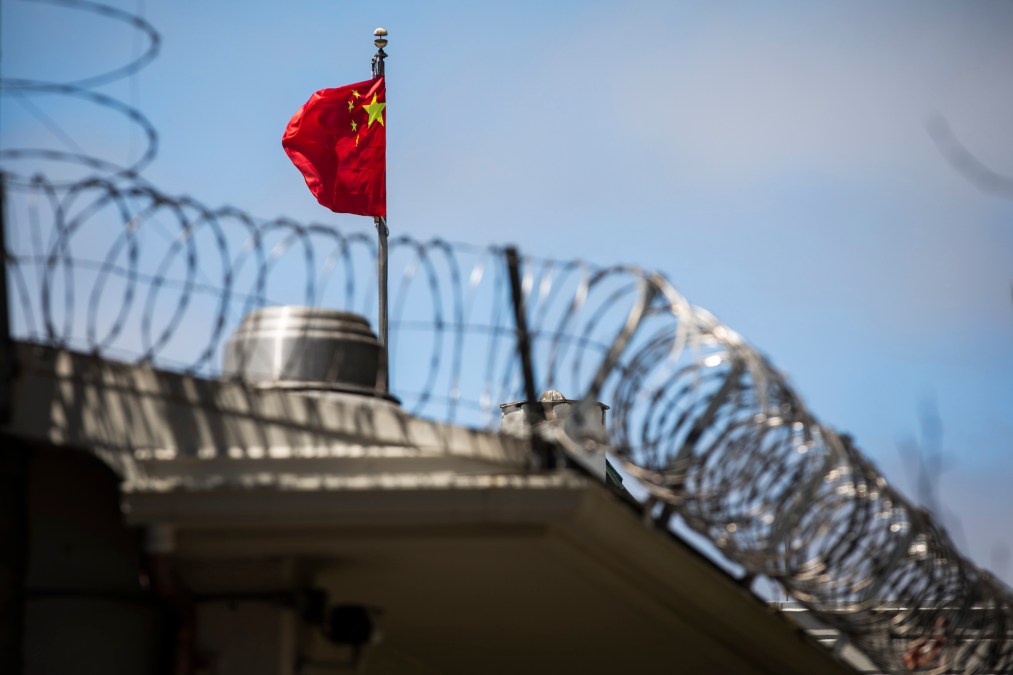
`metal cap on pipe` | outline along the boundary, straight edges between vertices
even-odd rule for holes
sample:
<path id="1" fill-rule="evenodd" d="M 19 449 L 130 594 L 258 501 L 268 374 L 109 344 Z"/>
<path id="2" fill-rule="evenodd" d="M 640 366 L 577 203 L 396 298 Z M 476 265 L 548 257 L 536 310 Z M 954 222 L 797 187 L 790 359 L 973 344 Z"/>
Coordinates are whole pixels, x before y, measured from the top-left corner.
<path id="1" fill-rule="evenodd" d="M 387 397 L 376 389 L 380 345 L 366 318 L 356 314 L 326 309 L 297 306 L 272 306 L 249 312 L 235 333 L 226 343 L 224 352 L 223 375 L 263 387 L 318 391 L 331 391 Z"/>

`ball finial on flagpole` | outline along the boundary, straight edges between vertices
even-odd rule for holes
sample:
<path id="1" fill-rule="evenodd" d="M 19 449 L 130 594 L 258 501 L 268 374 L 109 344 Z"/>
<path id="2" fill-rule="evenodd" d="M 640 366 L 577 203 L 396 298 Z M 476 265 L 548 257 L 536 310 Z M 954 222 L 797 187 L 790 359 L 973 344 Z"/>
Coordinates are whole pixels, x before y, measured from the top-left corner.
<path id="1" fill-rule="evenodd" d="M 374 44 L 378 49 L 372 60 L 372 67 L 373 77 L 380 77 L 384 76 L 384 60 L 387 56 L 383 48 L 388 45 L 387 31 L 384 27 L 379 27 L 374 30 Z"/>

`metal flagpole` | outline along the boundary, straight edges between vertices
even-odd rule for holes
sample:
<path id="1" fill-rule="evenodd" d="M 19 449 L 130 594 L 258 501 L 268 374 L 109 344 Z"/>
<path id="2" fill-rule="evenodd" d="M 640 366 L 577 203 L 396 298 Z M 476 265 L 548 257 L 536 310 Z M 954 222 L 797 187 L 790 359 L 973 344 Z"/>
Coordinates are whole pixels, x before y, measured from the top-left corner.
<path id="1" fill-rule="evenodd" d="M 381 394 L 389 394 L 389 353 L 388 330 L 388 240 L 389 232 L 385 217 L 375 215 L 374 222 L 378 236 L 378 331 L 380 347 L 380 358 L 377 387 Z M 383 49 L 388 43 L 386 29 L 379 27 L 374 30 L 374 45 L 379 49 L 372 59 L 372 74 L 374 78 L 385 77 L 384 60 L 387 55 Z"/>

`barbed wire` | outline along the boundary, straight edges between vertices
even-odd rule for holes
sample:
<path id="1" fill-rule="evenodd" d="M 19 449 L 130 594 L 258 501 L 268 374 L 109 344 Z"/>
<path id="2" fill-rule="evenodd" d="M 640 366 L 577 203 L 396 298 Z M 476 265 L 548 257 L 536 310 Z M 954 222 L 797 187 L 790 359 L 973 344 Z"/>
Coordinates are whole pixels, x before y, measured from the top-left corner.
<path id="1" fill-rule="evenodd" d="M 32 5 L 50 5 L 92 14 L 108 20 L 122 22 L 134 29 L 147 40 L 147 46 L 129 63 L 89 76 L 61 82 L 4 76 L 0 81 L 0 95 L 19 102 L 32 117 L 43 125 L 63 148 L 43 147 L 35 145 L 24 147 L 7 147 L 0 149 L 0 157 L 9 184 L 25 184 L 31 180 L 31 173 L 37 169 L 37 162 L 54 162 L 74 165 L 113 180 L 139 180 L 140 172 L 153 161 L 158 150 L 158 134 L 149 120 L 135 107 L 95 89 L 134 76 L 158 56 L 161 38 L 153 26 L 141 17 L 124 10 L 85 0 L 34 0 L 20 3 L 23 8 Z M 113 111 L 144 134 L 144 145 L 137 158 L 127 164 L 88 152 L 79 147 L 72 134 L 67 132 L 43 109 L 30 101 L 39 97 L 78 100 Z M 66 185 L 78 181 L 78 176 L 54 182 Z M 17 170 L 17 165 L 24 165 L 28 170 Z"/>
<path id="2" fill-rule="evenodd" d="M 220 377 L 224 342 L 252 309 L 283 304 L 346 310 L 369 316 L 375 312 L 376 242 L 365 232 L 346 234 L 329 225 L 298 223 L 289 219 L 259 220 L 231 206 L 213 210 L 188 197 L 172 198 L 147 185 L 93 178 L 65 187 L 35 176 L 28 184 L 10 184 L 8 265 L 12 291 L 12 323 L 19 338 L 203 376 Z M 401 269 L 391 283 L 392 368 L 394 388 L 418 395 L 400 394 L 415 413 L 488 426 L 498 418 L 498 404 L 521 397 L 520 373 L 515 362 L 513 318 L 501 249 L 456 246 L 440 240 L 421 242 L 401 235 L 390 240 L 391 269 Z M 530 259 L 524 283 L 531 292 L 530 315 L 542 327 L 535 337 L 548 379 L 579 382 L 598 355 L 610 348 L 609 303 L 603 303 L 591 320 L 570 331 L 566 325 L 581 318 L 573 308 L 598 302 L 588 289 L 605 289 L 613 272 L 586 264 Z M 455 408 L 462 404 L 483 414 L 461 421 Z"/>
<path id="3" fill-rule="evenodd" d="M 533 359 L 540 386 L 611 405 L 613 416 L 606 442 L 572 425 L 547 429 L 570 453 L 610 453 L 648 494 L 646 510 L 667 527 L 672 516 L 706 538 L 748 575 L 770 577 L 888 672 L 1006 673 L 1013 670 L 1013 596 L 1006 586 L 959 555 L 945 531 L 893 489 L 847 437 L 820 423 L 777 370 L 733 331 L 687 300 L 661 275 L 626 266 L 608 267 L 529 256 L 521 264 Z M 376 244 L 368 232 L 344 233 L 331 226 L 255 218 L 235 207 L 211 208 L 192 198 L 165 195 L 138 175 L 157 152 L 157 131 L 138 110 L 94 89 L 131 76 L 158 55 L 159 35 L 146 21 L 121 10 L 78 0 L 44 1 L 127 23 L 145 36 L 149 45 L 128 64 L 96 75 L 62 83 L 4 77 L 3 94 L 25 100 L 55 93 L 115 111 L 142 130 L 147 144 L 127 166 L 83 151 L 57 125 L 47 124 L 67 148 L 5 148 L 0 151 L 8 197 L 5 218 L 13 336 L 18 339 L 206 377 L 221 377 L 224 343 L 251 310 L 276 304 L 341 309 L 369 316 L 375 311 Z M 411 412 L 449 422 L 491 427 L 498 422 L 498 405 L 524 398 L 504 250 L 401 237 L 391 239 L 391 387 Z M 72 163 L 97 174 L 83 179 L 55 179 L 11 165 L 38 160 Z"/>
<path id="4" fill-rule="evenodd" d="M 677 292 L 662 279 L 653 276 L 655 325 L 641 322 L 645 335 L 617 364 L 601 393 L 615 409 L 610 445 L 658 504 L 662 522 L 674 513 L 751 576 L 771 578 L 826 623 L 838 629 L 885 672 L 1005 673 L 1013 669 L 1013 595 L 1008 587 L 964 558 L 927 512 L 911 504 L 891 486 L 849 438 L 818 422 L 776 368 L 744 341 L 701 309 L 689 312 L 670 300 Z"/>
<path id="5" fill-rule="evenodd" d="M 38 168 L 32 163 L 41 161 L 75 165 L 111 180 L 139 180 L 140 172 L 153 161 L 157 153 L 158 135 L 152 123 L 137 109 L 108 94 L 94 89 L 134 76 L 158 56 L 161 40 L 158 33 L 150 23 L 132 13 L 103 4 L 81 0 L 23 0 L 22 5 L 50 5 L 92 14 L 108 20 L 124 23 L 148 39 L 146 48 L 128 63 L 100 73 L 63 82 L 11 77 L 0 78 L 0 96 L 18 101 L 33 116 L 66 148 L 62 149 L 34 146 L 1 148 L 0 156 L 10 185 L 31 183 L 33 170 Z M 84 151 L 60 125 L 31 101 L 39 97 L 55 97 L 60 100 L 74 99 L 117 113 L 144 134 L 144 146 L 136 159 L 127 164 Z M 65 186 L 76 182 L 79 178 L 69 178 L 55 183 Z M 23 163 L 30 171 L 18 171 L 15 166 Z"/>
<path id="6" fill-rule="evenodd" d="M 937 149 L 952 168 L 969 182 L 983 192 L 1009 199 L 1013 198 L 1013 176 L 1005 175 L 994 170 L 985 164 L 966 147 L 954 133 L 947 119 L 939 114 L 935 114 L 926 122 L 926 128 Z"/>

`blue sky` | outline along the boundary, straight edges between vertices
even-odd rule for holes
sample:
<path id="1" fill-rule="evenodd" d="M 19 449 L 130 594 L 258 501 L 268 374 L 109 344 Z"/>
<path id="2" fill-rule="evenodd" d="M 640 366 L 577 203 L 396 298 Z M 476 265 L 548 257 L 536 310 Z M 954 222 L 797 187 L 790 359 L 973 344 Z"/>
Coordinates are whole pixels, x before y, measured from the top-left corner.
<path id="1" fill-rule="evenodd" d="M 1013 176 L 1013 2 L 714 3 L 710 2 L 401 2 L 373 3 L 226 1 L 210 3 L 140 0 L 113 3 L 141 14 L 162 33 L 161 54 L 135 78 L 101 89 L 139 107 L 159 131 L 159 155 L 143 174 L 164 192 L 192 195 L 208 205 L 231 203 L 261 217 L 283 216 L 369 230 L 367 219 L 332 214 L 318 206 L 280 148 L 280 137 L 288 119 L 314 90 L 368 78 L 374 26 L 388 27 L 389 224 L 393 232 L 481 244 L 512 242 L 537 255 L 638 264 L 663 271 L 691 301 L 709 309 L 763 351 L 789 376 L 821 420 L 849 433 L 895 482 L 908 486 L 898 443 L 919 433 L 919 406 L 931 400 L 942 420 L 946 470 L 941 478 L 944 507 L 959 519 L 972 557 L 1013 580 L 1013 489 L 1013 200 L 981 192 L 946 162 L 927 131 L 927 121 L 941 114 L 968 149 L 996 171 Z M 120 65 L 144 46 L 129 28 L 74 10 L 9 0 L 3 3 L 2 66 L 4 76 L 65 81 Z M 141 146 L 141 134 L 106 112 L 37 98 L 33 101 L 90 151 L 124 161 Z M 5 97 L 2 146 L 52 140 Z"/>

